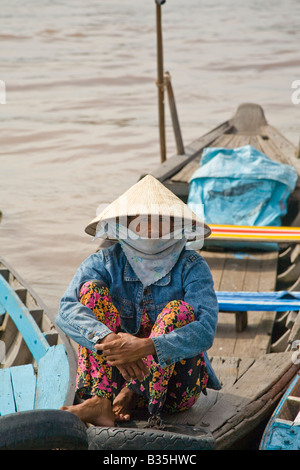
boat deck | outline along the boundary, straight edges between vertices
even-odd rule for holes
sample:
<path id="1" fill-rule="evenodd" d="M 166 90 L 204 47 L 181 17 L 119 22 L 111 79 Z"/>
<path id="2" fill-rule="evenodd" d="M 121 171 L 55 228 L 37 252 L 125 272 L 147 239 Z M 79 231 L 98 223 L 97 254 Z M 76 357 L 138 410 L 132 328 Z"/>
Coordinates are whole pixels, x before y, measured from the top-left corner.
<path id="1" fill-rule="evenodd" d="M 178 416 L 164 415 L 166 422 L 181 425 L 190 425 L 203 427 L 213 433 L 218 449 L 242 448 L 242 439 L 257 431 L 257 426 L 268 416 L 297 369 L 288 346 L 292 337 L 298 338 L 300 328 L 297 326 L 296 336 L 289 328 L 274 344 L 272 334 L 281 320 L 275 312 L 253 312 L 239 313 L 219 313 L 217 332 L 213 346 L 208 352 L 212 365 L 222 385 L 222 390 L 218 391 L 209 389 L 207 397 L 201 394 L 193 408 L 182 413 Z M 246 145 L 251 145 L 275 161 L 294 166 L 300 175 L 300 161 L 296 157 L 296 149 L 288 140 L 266 121 L 262 108 L 254 104 L 245 104 L 240 106 L 232 118 L 185 147 L 185 155 L 176 155 L 159 166 L 152 174 L 186 203 L 188 195 L 190 178 L 199 165 L 203 149 L 207 147 L 219 147 L 234 148 Z M 256 251 L 248 249 L 233 250 L 207 246 L 200 253 L 205 258 L 212 272 L 216 291 L 242 292 L 240 291 L 269 292 L 283 289 L 296 291 L 300 280 L 297 269 L 300 258 L 296 252 L 298 247 L 288 247 L 286 251 Z M 289 218 L 287 225 L 299 224 L 300 177 L 296 187 L 289 200 Z M 288 328 L 285 319 L 284 315 L 284 328 Z M 292 279 L 289 271 L 293 267 Z"/>
<path id="2" fill-rule="evenodd" d="M 223 252 L 203 250 L 201 254 L 207 262 L 211 270 L 215 285 L 215 291 L 233 291 L 271 292 L 275 290 L 278 258 L 278 252 Z M 209 356 L 228 356 L 256 358 L 270 350 L 271 335 L 277 312 L 253 312 L 233 312 L 219 313 L 217 332 L 213 346 L 208 352 Z"/>
<path id="3" fill-rule="evenodd" d="M 292 351 L 272 352 L 271 336 L 276 319 L 276 312 L 264 311 L 253 311 L 245 313 L 248 318 L 239 320 L 240 313 L 220 312 L 215 340 L 208 353 L 212 366 L 222 385 L 221 391 L 209 389 L 206 397 L 202 393 L 197 402 L 191 409 L 176 415 L 164 414 L 163 418 L 168 425 L 184 426 L 188 428 L 192 426 L 206 429 L 211 432 L 216 440 L 216 449 L 244 449 L 242 440 L 246 437 L 246 446 L 252 433 L 253 442 L 258 438 L 257 427 L 273 410 L 273 404 L 277 403 L 285 386 L 294 376 L 297 366 L 292 364 Z M 215 284 L 215 289 L 219 291 L 248 291 L 263 292 L 274 291 L 277 277 L 278 252 L 250 252 L 244 253 L 236 251 L 221 252 L 210 250 L 202 250 L 201 254 L 209 264 Z"/>

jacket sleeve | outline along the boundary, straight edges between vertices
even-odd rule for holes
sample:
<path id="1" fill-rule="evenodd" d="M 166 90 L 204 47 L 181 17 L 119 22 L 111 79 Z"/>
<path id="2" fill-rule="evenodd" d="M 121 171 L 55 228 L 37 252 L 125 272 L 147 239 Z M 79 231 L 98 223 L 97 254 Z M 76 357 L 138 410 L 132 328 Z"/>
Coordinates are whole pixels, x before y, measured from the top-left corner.
<path id="1" fill-rule="evenodd" d="M 112 331 L 99 321 L 91 309 L 85 306 L 78 300 L 81 287 L 85 282 L 97 279 L 103 281 L 109 288 L 110 284 L 110 279 L 109 274 L 105 267 L 105 256 L 102 250 L 87 258 L 78 269 L 74 277 L 69 285 L 60 302 L 60 307 L 56 319 L 56 325 L 60 328 L 72 339 L 77 343 L 95 352 L 98 352 L 94 347 L 97 342 L 109 334 Z"/>
<path id="2" fill-rule="evenodd" d="M 214 289 L 212 276 L 209 268 L 205 260 L 200 256 L 192 261 L 188 260 L 187 264 L 182 274 L 183 279 L 184 301 L 194 308 L 195 321 L 176 329 L 169 333 L 152 338 L 154 342 L 159 362 L 162 368 L 167 366 L 183 359 L 196 356 L 200 353 L 205 352 L 212 346 L 216 331 L 218 316 L 218 304 L 216 295 Z"/>

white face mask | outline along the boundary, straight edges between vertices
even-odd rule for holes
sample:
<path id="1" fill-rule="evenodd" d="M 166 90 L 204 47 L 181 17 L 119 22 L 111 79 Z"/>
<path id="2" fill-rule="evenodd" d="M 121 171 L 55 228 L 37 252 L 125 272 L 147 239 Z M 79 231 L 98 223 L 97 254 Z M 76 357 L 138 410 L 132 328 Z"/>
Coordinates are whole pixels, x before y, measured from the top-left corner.
<path id="1" fill-rule="evenodd" d="M 151 285 L 166 275 L 173 267 L 177 261 L 183 248 L 184 248 L 186 241 L 182 234 L 182 228 L 180 239 L 176 238 L 170 234 L 167 238 L 154 238 L 142 237 L 135 232 L 122 225 L 106 222 L 97 233 L 95 238 L 107 236 L 118 240 L 125 254 L 128 261 L 144 286 Z"/>
<path id="2" fill-rule="evenodd" d="M 170 238 L 166 239 L 160 238 L 155 239 L 153 238 L 144 238 L 140 237 L 133 240 L 130 238 L 125 239 L 124 242 L 128 245 L 142 253 L 149 254 L 157 254 L 163 252 L 171 246 L 175 244 L 178 240 L 174 238 Z"/>

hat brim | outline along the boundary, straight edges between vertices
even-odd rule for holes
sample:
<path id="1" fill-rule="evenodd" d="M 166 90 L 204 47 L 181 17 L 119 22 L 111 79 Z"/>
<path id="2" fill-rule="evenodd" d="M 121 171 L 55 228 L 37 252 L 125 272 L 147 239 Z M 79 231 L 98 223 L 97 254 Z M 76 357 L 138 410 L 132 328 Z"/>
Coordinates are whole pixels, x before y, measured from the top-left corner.
<path id="1" fill-rule="evenodd" d="M 211 233 L 210 227 L 179 198 L 155 178 L 151 175 L 147 175 L 118 198 L 110 204 L 86 226 L 85 232 L 91 236 L 95 236 L 101 224 L 102 228 L 106 220 L 108 222 L 119 221 L 130 216 L 139 216 L 143 215 L 171 217 L 190 222 L 195 222 L 198 227 L 203 227 L 203 238 L 209 237 Z"/>

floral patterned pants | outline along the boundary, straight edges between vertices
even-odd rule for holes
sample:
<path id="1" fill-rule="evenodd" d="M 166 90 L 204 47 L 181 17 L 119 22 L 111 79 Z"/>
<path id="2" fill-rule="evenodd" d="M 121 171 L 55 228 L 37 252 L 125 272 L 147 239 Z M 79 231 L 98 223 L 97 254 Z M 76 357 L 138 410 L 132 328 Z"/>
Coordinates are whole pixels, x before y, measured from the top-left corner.
<path id="1" fill-rule="evenodd" d="M 80 397 L 95 395 L 113 400 L 125 385 L 137 394 L 142 396 L 148 407 L 149 415 L 158 415 L 163 409 L 172 412 L 183 411 L 193 406 L 202 391 L 205 395 L 208 377 L 205 362 L 202 353 L 195 357 L 182 360 L 165 368 L 161 368 L 155 356 L 149 356 L 143 359 L 150 370 L 150 375 L 142 381 L 132 380 L 127 383 L 116 367 L 108 365 L 104 356 L 93 352 L 82 346 L 79 346 L 78 354 L 77 391 Z M 184 301 L 173 300 L 166 305 L 152 325 L 145 310 L 137 337 L 153 337 L 168 333 L 189 323 L 194 321 L 194 315 L 193 308 Z M 80 291 L 79 301 L 91 309 L 99 321 L 105 324 L 114 333 L 122 332 L 121 319 L 117 309 L 113 304 L 108 288 L 95 281 L 89 281 L 83 285 Z"/>

